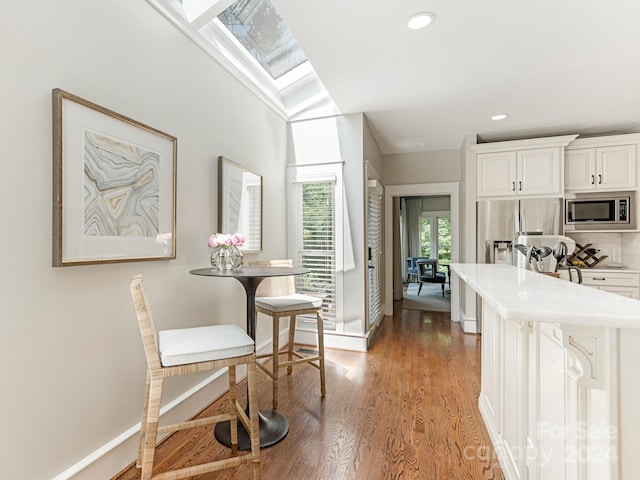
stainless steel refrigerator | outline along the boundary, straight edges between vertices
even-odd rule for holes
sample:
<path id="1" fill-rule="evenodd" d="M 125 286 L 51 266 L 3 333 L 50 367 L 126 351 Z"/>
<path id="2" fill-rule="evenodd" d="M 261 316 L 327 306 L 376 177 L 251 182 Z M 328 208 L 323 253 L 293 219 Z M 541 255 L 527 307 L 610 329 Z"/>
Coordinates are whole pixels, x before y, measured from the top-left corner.
<path id="1" fill-rule="evenodd" d="M 563 230 L 562 199 L 558 198 L 547 198 L 543 199 L 477 201 L 477 263 L 501 263 L 516 264 L 513 249 L 516 237 L 521 234 L 561 235 Z"/>

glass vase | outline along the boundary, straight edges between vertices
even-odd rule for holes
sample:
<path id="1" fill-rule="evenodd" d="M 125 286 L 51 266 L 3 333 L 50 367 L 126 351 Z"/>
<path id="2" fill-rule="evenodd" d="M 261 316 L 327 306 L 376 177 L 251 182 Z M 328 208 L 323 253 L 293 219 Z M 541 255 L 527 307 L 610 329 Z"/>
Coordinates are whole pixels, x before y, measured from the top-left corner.
<path id="1" fill-rule="evenodd" d="M 243 255 L 235 245 L 224 245 L 213 248 L 210 260 L 212 265 L 219 270 L 237 270 L 243 266 Z"/>

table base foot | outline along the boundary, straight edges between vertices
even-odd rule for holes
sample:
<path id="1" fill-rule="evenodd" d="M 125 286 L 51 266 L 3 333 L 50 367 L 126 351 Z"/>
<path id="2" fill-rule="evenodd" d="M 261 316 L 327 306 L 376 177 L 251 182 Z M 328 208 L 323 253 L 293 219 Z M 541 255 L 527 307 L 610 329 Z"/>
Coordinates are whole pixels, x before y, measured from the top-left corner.
<path id="1" fill-rule="evenodd" d="M 282 415 L 274 411 L 259 410 L 259 417 L 260 449 L 274 445 L 285 438 L 289 430 L 289 425 L 287 419 Z M 217 440 L 222 444 L 230 448 L 231 446 L 230 423 L 229 421 L 217 423 L 214 429 L 214 434 Z M 238 450 L 249 451 L 251 447 L 249 436 L 241 422 L 238 419 Z"/>

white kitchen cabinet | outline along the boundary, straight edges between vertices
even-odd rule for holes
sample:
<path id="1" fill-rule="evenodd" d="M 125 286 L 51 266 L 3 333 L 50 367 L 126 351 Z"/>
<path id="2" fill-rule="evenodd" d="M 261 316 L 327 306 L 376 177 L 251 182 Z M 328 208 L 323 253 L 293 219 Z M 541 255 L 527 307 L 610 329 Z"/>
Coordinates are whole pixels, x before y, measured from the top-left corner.
<path id="1" fill-rule="evenodd" d="M 607 272 L 582 270 L 583 284 L 584 285 L 635 299 L 640 299 L 640 274 L 635 273 L 617 272 Z"/>
<path id="2" fill-rule="evenodd" d="M 478 144 L 469 146 L 475 154 L 476 166 L 476 198 L 557 197 L 562 196 L 564 183 L 563 150 L 578 135 L 563 136 Z"/>
<path id="3" fill-rule="evenodd" d="M 479 408 L 506 480 L 636 480 L 640 471 L 640 384 L 637 379 L 640 360 L 640 302 L 614 296 L 510 266 L 489 264 L 452 264 L 452 271 L 481 297 L 483 318 L 481 380 Z M 588 279 L 601 273 L 611 274 L 610 282 L 634 282 L 636 273 L 610 271 L 604 272 L 586 271 Z M 619 280 L 612 277 L 624 274 Z"/>
<path id="4" fill-rule="evenodd" d="M 587 148 L 567 149 L 565 153 L 565 190 L 579 192 L 598 190 L 604 191 L 625 190 L 634 189 L 637 185 L 637 175 L 636 171 L 637 157 L 636 152 L 638 147 L 634 144 L 628 145 L 615 145 L 596 148 Z"/>
<path id="5" fill-rule="evenodd" d="M 489 197 L 523 195 L 531 196 L 540 195 L 561 195 L 561 151 L 559 147 L 550 148 L 484 153 L 477 155 L 477 197 Z"/>

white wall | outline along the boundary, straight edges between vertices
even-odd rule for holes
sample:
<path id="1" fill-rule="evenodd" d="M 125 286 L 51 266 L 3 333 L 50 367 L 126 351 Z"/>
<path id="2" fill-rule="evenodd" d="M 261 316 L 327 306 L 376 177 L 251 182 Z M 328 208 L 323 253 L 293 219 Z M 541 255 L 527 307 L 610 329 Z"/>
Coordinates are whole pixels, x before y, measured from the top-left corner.
<path id="1" fill-rule="evenodd" d="M 135 457 L 132 440 L 123 451 L 113 440 L 139 422 L 143 394 L 145 362 L 127 285 L 134 273 L 143 272 L 158 328 L 225 321 L 245 326 L 245 294 L 238 282 L 191 276 L 188 270 L 208 265 L 207 236 L 217 230 L 217 157 L 222 154 L 264 176 L 264 258 L 286 255 L 285 192 L 286 123 L 237 82 L 144 1 L 35 0 L 30 2 L 5 2 L 0 19 L 3 105 L 0 120 L 4 166 L 0 191 L 2 271 L 0 338 L 0 362 L 4 367 L 0 409 L 5 440 L 0 451 L 1 478 L 33 480 L 70 477 L 60 474 L 106 444 L 117 448 L 106 456 L 106 471 L 81 472 L 76 478 L 107 478 Z M 177 260 L 58 268 L 51 268 L 52 164 L 52 126 L 51 89 L 58 87 L 178 137 Z M 169 380 L 166 399 L 171 400 L 205 377 Z M 210 392 L 188 408 L 197 409 L 210 399 Z M 266 341 L 268 328 L 258 330 L 258 343 Z"/>
<path id="2" fill-rule="evenodd" d="M 303 120 L 290 123 L 289 160 L 290 165 L 301 165 L 335 163 L 341 166 L 343 174 L 344 196 L 342 225 L 337 228 L 338 236 L 342 230 L 342 237 L 335 240 L 342 243 L 345 262 L 337 267 L 343 271 L 336 278 L 337 301 L 342 307 L 338 305 L 337 332 L 325 331 L 325 345 L 330 347 L 366 350 L 365 333 L 365 277 L 367 269 L 365 250 L 366 211 L 365 206 L 365 193 L 366 178 L 364 158 L 364 117 L 361 113 Z M 344 334 L 343 338 L 336 338 Z"/>
<path id="3" fill-rule="evenodd" d="M 385 185 L 416 184 L 450 182 L 457 182 L 461 180 L 461 162 L 459 149 L 443 150 L 402 154 L 384 155 L 382 163 L 383 167 L 382 175 Z"/>
<path id="4" fill-rule="evenodd" d="M 427 197 L 422 197 L 422 212 L 445 212 L 450 211 L 451 206 L 451 201 L 449 196 L 431 196 Z"/>

